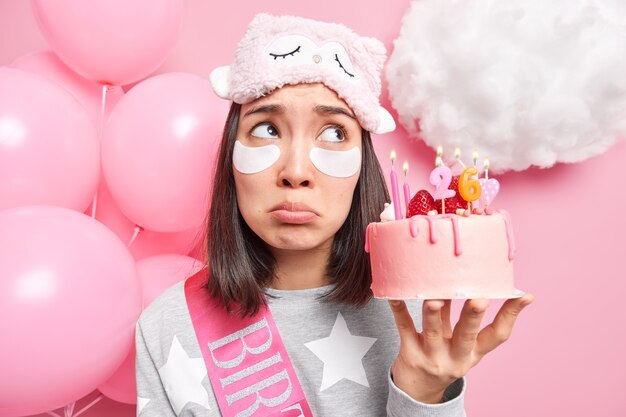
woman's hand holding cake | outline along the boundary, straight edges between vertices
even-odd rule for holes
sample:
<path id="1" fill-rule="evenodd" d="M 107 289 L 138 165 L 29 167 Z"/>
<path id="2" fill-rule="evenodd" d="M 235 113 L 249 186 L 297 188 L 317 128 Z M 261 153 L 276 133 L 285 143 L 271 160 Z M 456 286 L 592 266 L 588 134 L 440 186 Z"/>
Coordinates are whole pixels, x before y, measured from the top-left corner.
<path id="1" fill-rule="evenodd" d="M 482 298 L 466 300 L 459 319 L 453 330 L 450 321 L 451 300 L 425 300 L 423 304 L 422 323 L 422 331 L 418 332 L 404 301 L 396 300 L 389 301 L 400 337 L 400 350 L 391 368 L 393 380 L 397 387 L 417 401 L 425 403 L 438 403 L 442 401 L 444 391 L 452 382 L 462 377 L 486 355 L 507 340 L 511 335 L 516 318 L 523 309 L 534 300 L 530 293 L 521 297 L 507 300 L 501 307 L 492 323 L 481 329 L 480 324 L 488 306 L 488 300 Z"/>

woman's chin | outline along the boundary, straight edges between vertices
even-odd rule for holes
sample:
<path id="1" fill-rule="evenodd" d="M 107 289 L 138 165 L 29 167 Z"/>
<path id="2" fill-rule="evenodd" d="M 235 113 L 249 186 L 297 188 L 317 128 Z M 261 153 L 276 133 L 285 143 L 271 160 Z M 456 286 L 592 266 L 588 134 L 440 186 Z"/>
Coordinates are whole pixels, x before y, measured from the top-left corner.
<path id="1" fill-rule="evenodd" d="M 284 251 L 302 251 L 325 250 L 330 251 L 332 240 L 309 237 L 294 233 L 295 234 L 280 235 L 265 242 L 273 249 Z"/>

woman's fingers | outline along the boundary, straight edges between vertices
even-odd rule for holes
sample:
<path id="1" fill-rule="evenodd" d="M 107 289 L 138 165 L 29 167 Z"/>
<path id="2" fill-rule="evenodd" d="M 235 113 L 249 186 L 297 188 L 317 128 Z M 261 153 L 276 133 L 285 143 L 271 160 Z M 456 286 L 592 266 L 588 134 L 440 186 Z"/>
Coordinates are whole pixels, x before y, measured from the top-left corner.
<path id="1" fill-rule="evenodd" d="M 389 300 L 389 304 L 393 314 L 397 329 L 399 333 L 401 344 L 405 344 L 415 340 L 416 331 L 413 320 L 408 310 L 405 302 L 401 300 Z"/>
<path id="2" fill-rule="evenodd" d="M 424 349 L 427 353 L 435 351 L 444 347 L 444 330 L 442 320 L 442 310 L 445 304 L 443 300 L 425 300 L 423 304 L 422 313 L 422 332 L 421 332 Z"/>
<path id="3" fill-rule="evenodd" d="M 458 359 L 464 358 L 470 355 L 474 349 L 480 329 L 480 324 L 489 304 L 488 300 L 483 298 L 471 299 L 466 301 L 462 310 L 460 318 L 454 329 L 452 337 L 451 356 Z"/>
<path id="4" fill-rule="evenodd" d="M 517 317 L 522 310 L 533 301 L 534 297 L 530 294 L 527 294 L 522 297 L 517 299 L 509 299 L 504 303 L 498 312 L 493 322 L 484 328 L 478 335 L 476 343 L 476 353 L 481 357 L 488 353 L 507 340 L 510 336 Z"/>

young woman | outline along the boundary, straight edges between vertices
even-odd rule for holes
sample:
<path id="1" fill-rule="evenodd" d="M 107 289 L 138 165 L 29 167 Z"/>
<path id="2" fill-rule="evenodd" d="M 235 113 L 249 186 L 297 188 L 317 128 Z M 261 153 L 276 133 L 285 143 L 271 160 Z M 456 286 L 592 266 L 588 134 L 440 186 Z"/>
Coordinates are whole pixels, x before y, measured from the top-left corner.
<path id="1" fill-rule="evenodd" d="M 464 416 L 465 374 L 487 353 L 508 339 L 519 312 L 533 300 L 531 295 L 506 301 L 492 323 L 480 330 L 480 323 L 488 304 L 486 299 L 467 300 L 455 329 L 451 328 L 450 301 L 388 302 L 372 298 L 369 258 L 363 249 L 365 229 L 369 222 L 377 221 L 388 196 L 369 133 L 383 133 L 394 128 L 392 116 L 379 106 L 380 74 L 385 58 L 384 46 L 375 39 L 359 37 L 344 26 L 288 16 L 257 15 L 240 43 L 232 66 L 215 69 L 210 78 L 217 94 L 233 101 L 219 151 L 209 217 L 207 269 L 166 291 L 144 311 L 136 327 L 138 416 L 310 416 Z"/>

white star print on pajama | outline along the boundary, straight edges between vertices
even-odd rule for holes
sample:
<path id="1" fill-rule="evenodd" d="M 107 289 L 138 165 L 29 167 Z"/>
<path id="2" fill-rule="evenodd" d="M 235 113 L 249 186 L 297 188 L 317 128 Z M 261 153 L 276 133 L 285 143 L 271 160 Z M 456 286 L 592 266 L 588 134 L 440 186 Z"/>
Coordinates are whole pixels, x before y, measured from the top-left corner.
<path id="1" fill-rule="evenodd" d="M 336 320 L 329 337 L 305 343 L 305 346 L 311 350 L 318 358 L 324 362 L 323 376 L 320 391 L 323 391 L 341 380 L 345 378 L 369 388 L 369 385 L 362 359 L 372 346 L 377 339 L 368 337 L 356 336 L 351 334 L 341 313 L 338 313 Z"/>
<path id="2" fill-rule="evenodd" d="M 174 335 L 169 353 L 167 361 L 158 371 L 175 413 L 179 415 L 188 402 L 193 402 L 201 405 L 210 409 L 207 390 L 201 385 L 201 381 L 208 375 L 203 357 L 195 358 L 190 358 L 179 342 L 178 338 Z"/>
<path id="3" fill-rule="evenodd" d="M 136 413 L 138 417 L 150 400 L 149 398 L 137 397 L 137 404 Z"/>

